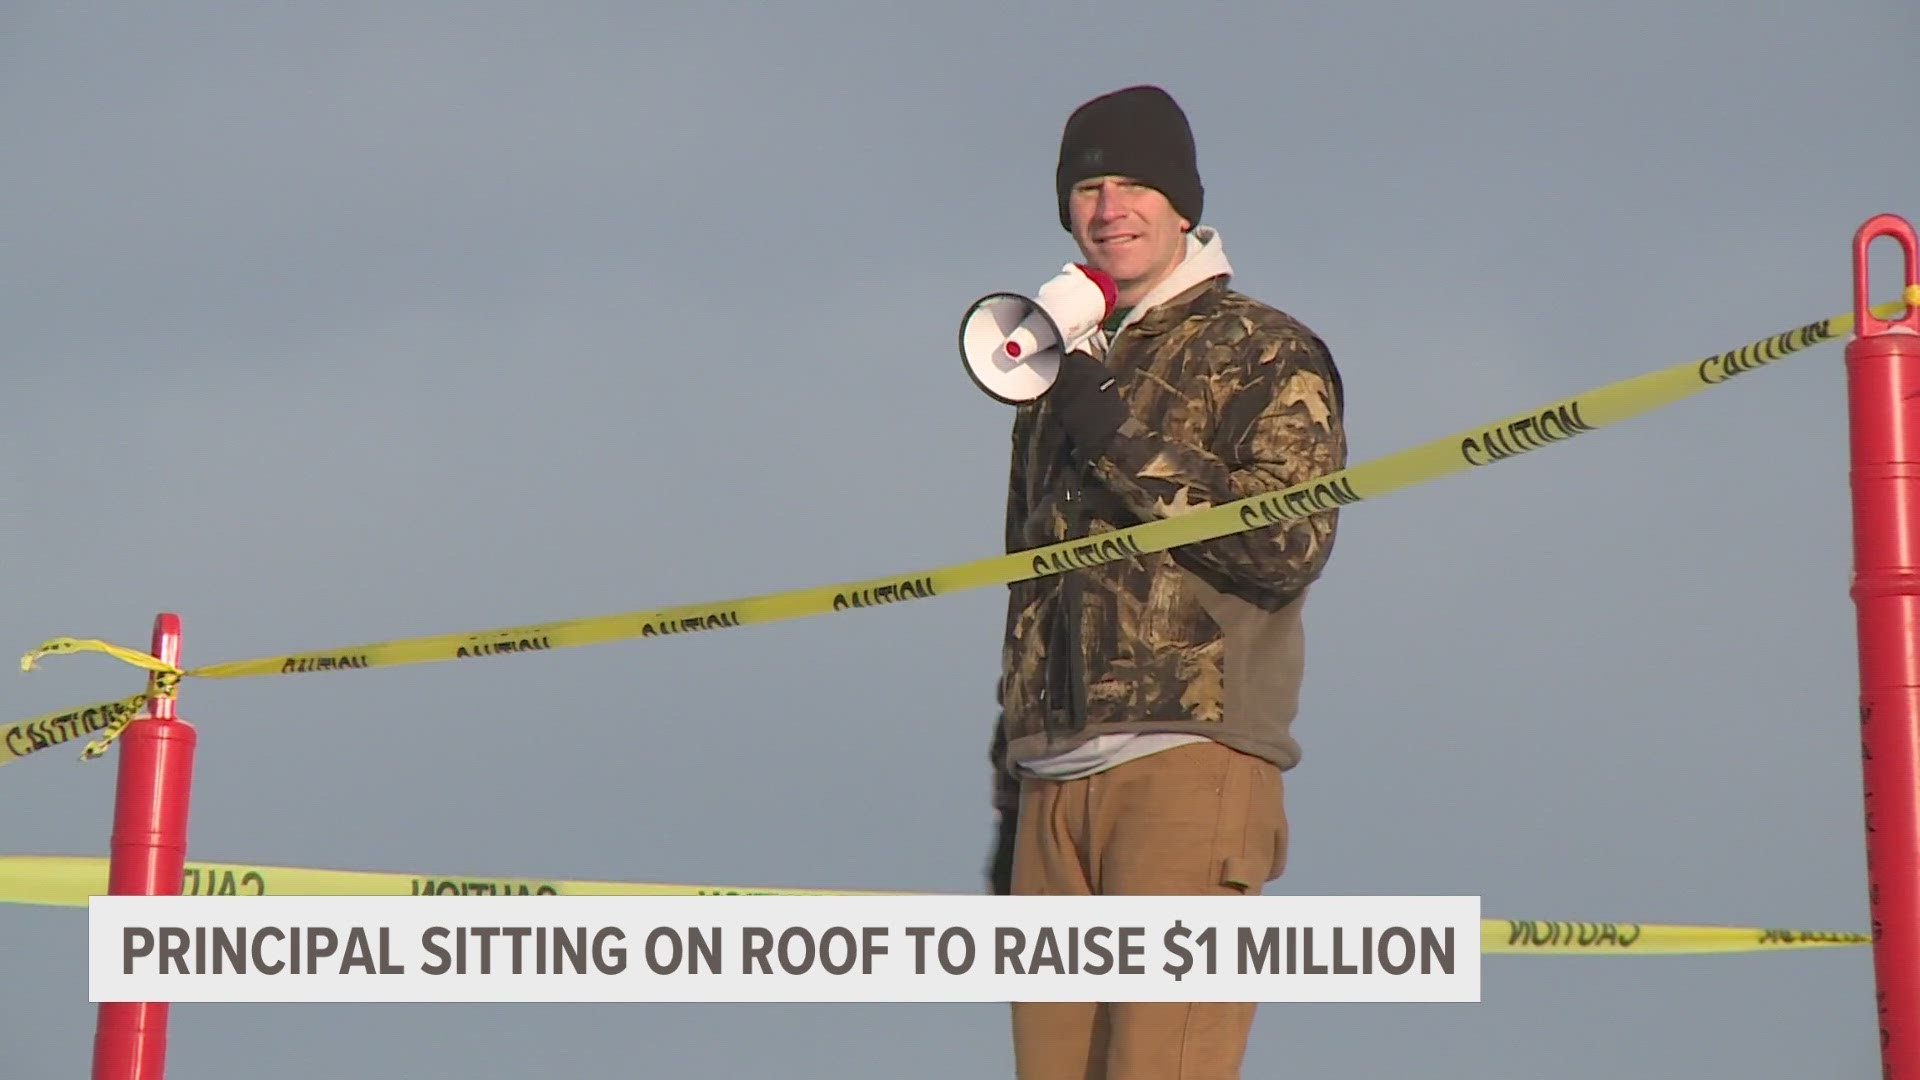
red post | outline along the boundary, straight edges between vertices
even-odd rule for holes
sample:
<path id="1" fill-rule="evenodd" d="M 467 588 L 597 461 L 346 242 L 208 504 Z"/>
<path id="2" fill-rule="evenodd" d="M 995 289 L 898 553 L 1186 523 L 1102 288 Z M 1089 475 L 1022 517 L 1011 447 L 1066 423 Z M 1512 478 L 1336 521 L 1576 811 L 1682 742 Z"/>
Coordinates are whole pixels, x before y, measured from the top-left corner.
<path id="1" fill-rule="evenodd" d="M 1869 314 L 1866 255 L 1874 239 L 1895 237 L 1903 248 L 1906 285 L 1920 284 L 1920 245 L 1910 224 L 1894 215 L 1877 215 L 1856 232 L 1853 255 L 1855 337 L 1846 346 L 1854 524 L 1854 573 L 1851 593 L 1857 612 L 1865 833 L 1883 1077 L 1887 1080 L 1920 1080 L 1920 308 L 1909 306 L 1903 318 L 1886 322 Z"/>
<path id="2" fill-rule="evenodd" d="M 118 783 L 110 848 L 108 892 L 113 895 L 179 895 L 183 879 L 193 761 L 198 736 L 191 725 L 177 718 L 173 697 L 153 697 L 145 715 L 131 721 L 119 737 Z M 96 1080 L 163 1080 L 165 1069 L 169 1003 L 102 1002 L 98 1008 L 92 1078 Z M 176 668 L 180 665 L 181 631 L 179 616 L 164 612 L 155 618 L 151 654 Z"/>

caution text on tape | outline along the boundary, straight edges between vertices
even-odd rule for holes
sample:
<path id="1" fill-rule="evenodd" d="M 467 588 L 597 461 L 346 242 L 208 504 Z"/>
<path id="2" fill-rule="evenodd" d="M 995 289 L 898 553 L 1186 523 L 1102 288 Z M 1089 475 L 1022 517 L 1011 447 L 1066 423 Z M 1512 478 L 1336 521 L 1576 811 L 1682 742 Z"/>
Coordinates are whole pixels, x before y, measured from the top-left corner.
<path id="1" fill-rule="evenodd" d="M 1290 487 L 1078 539 L 929 570 L 725 600 L 479 631 L 396 639 L 177 669 L 139 651 L 97 639 L 55 637 L 25 655 L 23 668 L 43 657 L 98 652 L 174 680 L 184 677 L 218 679 L 358 670 L 395 665 L 482 659 L 739 627 L 919 600 L 1095 566 L 1303 519 L 1464 471 L 1491 465 L 1659 409 L 1851 330 L 1855 317 L 1844 313 L 1790 329 L 1736 348 L 1619 381 L 1439 438 Z M 0 728 L 1 764 L 81 735 L 47 726 L 48 714 Z M 1920 301 L 1920 286 L 1870 311 L 1887 318 Z M 38 740 L 19 733 L 38 722 Z M 104 702 L 67 713 L 110 708 Z"/>

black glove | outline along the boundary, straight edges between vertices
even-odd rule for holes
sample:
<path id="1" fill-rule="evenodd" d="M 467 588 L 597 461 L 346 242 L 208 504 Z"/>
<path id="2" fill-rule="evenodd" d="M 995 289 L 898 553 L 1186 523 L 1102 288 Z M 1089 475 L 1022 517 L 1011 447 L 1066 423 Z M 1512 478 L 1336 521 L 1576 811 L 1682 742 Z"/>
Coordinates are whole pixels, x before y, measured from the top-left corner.
<path id="1" fill-rule="evenodd" d="M 1130 414 L 1125 403 L 1115 391 L 1116 381 L 1112 371 L 1086 351 L 1076 351 L 1064 355 L 1049 395 L 1055 399 L 1059 417 L 1081 458 L 1088 462 L 1099 457 Z"/>
<path id="2" fill-rule="evenodd" d="M 1007 811 L 999 814 L 999 828 L 993 853 L 988 865 L 988 886 L 993 895 L 1011 895 L 1017 820 L 1017 812 Z"/>

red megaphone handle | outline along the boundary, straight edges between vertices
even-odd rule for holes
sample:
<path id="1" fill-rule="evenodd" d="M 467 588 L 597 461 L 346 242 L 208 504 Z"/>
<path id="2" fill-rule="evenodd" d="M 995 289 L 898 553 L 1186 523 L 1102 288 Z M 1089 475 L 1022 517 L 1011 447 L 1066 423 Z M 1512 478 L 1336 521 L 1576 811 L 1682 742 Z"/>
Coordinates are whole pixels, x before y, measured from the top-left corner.
<path id="1" fill-rule="evenodd" d="M 1104 308 L 1101 316 L 1103 321 L 1110 315 L 1117 303 L 1117 286 L 1111 275 L 1101 270 L 1082 263 L 1074 263 L 1076 268 L 1099 288 L 1103 296 Z"/>

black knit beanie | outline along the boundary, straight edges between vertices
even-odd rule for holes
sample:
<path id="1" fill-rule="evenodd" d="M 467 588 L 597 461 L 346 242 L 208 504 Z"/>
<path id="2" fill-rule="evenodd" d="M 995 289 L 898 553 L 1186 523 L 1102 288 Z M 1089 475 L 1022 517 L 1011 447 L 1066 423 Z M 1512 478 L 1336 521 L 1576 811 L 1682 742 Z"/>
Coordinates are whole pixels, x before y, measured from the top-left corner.
<path id="1" fill-rule="evenodd" d="M 1171 96 L 1157 86 L 1128 87 L 1090 100 L 1076 109 L 1065 124 L 1056 172 L 1056 188 L 1061 225 L 1071 231 L 1068 197 L 1073 186 L 1081 180 L 1102 175 L 1129 176 L 1162 192 L 1180 215 L 1197 227 L 1203 207 L 1204 189 L 1198 174 L 1194 139 L 1186 116 Z"/>

